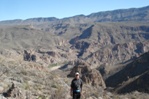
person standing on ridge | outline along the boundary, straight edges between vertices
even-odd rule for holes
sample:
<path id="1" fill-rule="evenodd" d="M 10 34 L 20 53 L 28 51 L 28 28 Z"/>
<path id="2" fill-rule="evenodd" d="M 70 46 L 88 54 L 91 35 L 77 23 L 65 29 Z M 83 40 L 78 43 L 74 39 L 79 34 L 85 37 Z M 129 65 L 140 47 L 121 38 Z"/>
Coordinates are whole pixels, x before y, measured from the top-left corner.
<path id="1" fill-rule="evenodd" d="M 73 98 L 74 99 L 80 99 L 82 93 L 82 89 L 83 83 L 80 77 L 79 72 L 77 72 L 75 73 L 75 77 L 72 81 L 71 84 L 71 88 L 70 93 Z"/>

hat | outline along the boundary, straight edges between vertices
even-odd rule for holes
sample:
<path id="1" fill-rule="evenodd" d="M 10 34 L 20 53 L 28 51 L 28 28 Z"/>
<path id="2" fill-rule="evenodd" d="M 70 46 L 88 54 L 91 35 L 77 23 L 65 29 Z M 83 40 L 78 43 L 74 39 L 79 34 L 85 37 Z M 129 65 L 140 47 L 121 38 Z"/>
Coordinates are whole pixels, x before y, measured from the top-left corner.
<path id="1" fill-rule="evenodd" d="M 75 75 L 79 75 L 79 72 L 76 72 Z"/>

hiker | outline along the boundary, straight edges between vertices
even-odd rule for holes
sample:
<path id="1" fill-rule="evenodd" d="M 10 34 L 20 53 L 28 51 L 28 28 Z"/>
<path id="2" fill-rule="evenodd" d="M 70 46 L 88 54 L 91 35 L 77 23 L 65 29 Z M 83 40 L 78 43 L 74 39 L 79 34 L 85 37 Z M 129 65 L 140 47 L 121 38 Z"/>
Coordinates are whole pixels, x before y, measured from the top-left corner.
<path id="1" fill-rule="evenodd" d="M 79 72 L 76 72 L 75 74 L 75 78 L 72 80 L 71 84 L 71 88 L 70 93 L 73 98 L 74 99 L 80 99 L 82 92 L 82 87 L 83 83 L 81 79 L 80 78 Z"/>

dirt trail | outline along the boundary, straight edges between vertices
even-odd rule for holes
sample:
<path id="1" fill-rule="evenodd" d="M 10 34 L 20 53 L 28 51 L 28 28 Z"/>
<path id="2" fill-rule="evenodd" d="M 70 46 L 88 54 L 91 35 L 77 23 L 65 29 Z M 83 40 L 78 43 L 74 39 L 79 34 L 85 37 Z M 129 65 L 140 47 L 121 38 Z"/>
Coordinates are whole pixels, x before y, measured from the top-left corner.
<path id="1" fill-rule="evenodd" d="M 53 71 L 60 68 L 60 67 L 64 65 L 59 65 L 57 66 L 52 67 L 51 66 L 50 71 Z"/>

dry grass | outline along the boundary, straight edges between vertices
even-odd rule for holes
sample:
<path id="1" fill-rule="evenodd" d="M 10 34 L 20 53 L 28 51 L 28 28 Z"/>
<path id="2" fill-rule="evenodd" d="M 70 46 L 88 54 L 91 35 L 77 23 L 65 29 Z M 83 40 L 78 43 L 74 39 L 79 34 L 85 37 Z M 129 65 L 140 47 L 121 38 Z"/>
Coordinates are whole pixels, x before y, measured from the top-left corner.
<path id="1" fill-rule="evenodd" d="M 27 62 L 22 62 L 21 64 L 11 60 L 12 61 L 5 60 L 5 58 L 1 57 L 0 58 L 0 64 L 1 70 L 0 68 L 0 73 L 3 73 L 3 71 L 8 71 L 2 75 L 1 78 L 3 78 L 2 82 L 6 82 L 6 86 L 8 84 L 9 86 L 9 82 L 14 82 L 15 84 L 26 97 L 28 97 L 28 99 L 71 99 L 71 97 L 69 93 L 70 89 L 70 85 L 71 81 L 73 78 L 67 78 L 67 72 L 62 71 L 58 70 L 50 72 L 48 72 L 49 69 L 47 65 L 47 67 L 43 67 L 41 65 L 37 63 Z M 109 92 L 105 93 L 103 89 L 99 87 L 95 87 L 85 84 L 84 83 L 83 90 L 83 95 L 82 99 L 96 99 L 100 98 L 105 99 L 147 99 L 149 98 L 149 94 L 142 93 L 136 92 L 131 93 L 123 95 L 119 95 L 110 93 Z M 42 68 L 43 69 L 36 69 L 38 68 Z M 46 73 L 45 71 L 46 69 Z"/>

